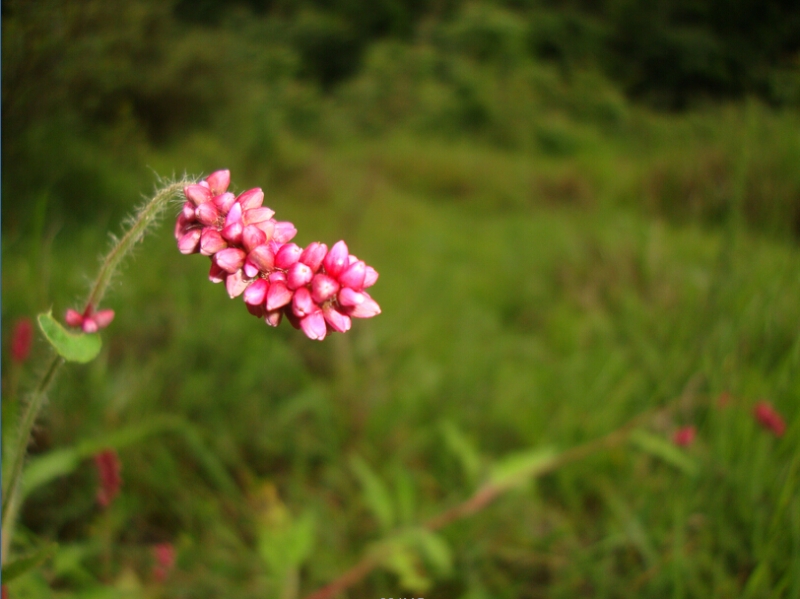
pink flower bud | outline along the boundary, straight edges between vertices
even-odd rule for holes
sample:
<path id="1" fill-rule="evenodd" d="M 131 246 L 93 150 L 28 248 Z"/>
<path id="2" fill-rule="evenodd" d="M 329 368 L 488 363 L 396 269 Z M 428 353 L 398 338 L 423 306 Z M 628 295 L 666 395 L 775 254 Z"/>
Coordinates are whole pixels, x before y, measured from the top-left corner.
<path id="1" fill-rule="evenodd" d="M 275 255 L 268 245 L 259 245 L 252 250 L 248 255 L 248 262 L 255 266 L 260 271 L 265 273 L 271 271 L 274 267 Z"/>
<path id="2" fill-rule="evenodd" d="M 237 297 L 243 293 L 248 286 L 249 282 L 245 280 L 242 275 L 242 271 L 239 270 L 234 273 L 227 276 L 225 280 L 226 285 L 226 289 L 231 299 Z"/>
<path id="3" fill-rule="evenodd" d="M 184 193 L 187 199 L 196 206 L 199 206 L 204 203 L 209 202 L 213 199 L 213 195 L 209 188 L 199 185 L 190 185 L 184 188 Z"/>
<path id="4" fill-rule="evenodd" d="M 344 241 L 340 241 L 333 245 L 323 260 L 323 265 L 327 273 L 332 277 L 338 277 L 343 271 L 348 264 L 348 249 L 346 244 Z"/>
<path id="5" fill-rule="evenodd" d="M 327 327 L 321 310 L 318 310 L 301 319 L 300 324 L 301 328 L 308 338 L 314 340 L 323 340 L 327 333 Z"/>
<path id="6" fill-rule="evenodd" d="M 192 229 L 180 238 L 178 242 L 178 249 L 182 254 L 187 255 L 197 253 L 199 247 L 199 243 L 201 235 L 201 229 Z"/>
<path id="7" fill-rule="evenodd" d="M 222 237 L 233 244 L 239 244 L 242 242 L 243 226 L 242 222 L 235 222 L 224 227 L 221 232 Z"/>
<path id="8" fill-rule="evenodd" d="M 281 281 L 275 281 L 274 283 L 270 277 L 270 283 L 266 301 L 266 307 L 267 311 L 272 311 L 287 305 L 291 302 L 293 293 L 287 286 L 285 282 Z"/>
<path id="9" fill-rule="evenodd" d="M 227 243 L 223 238 L 219 231 L 211 227 L 207 227 L 202 230 L 200 241 L 200 253 L 207 256 L 211 256 L 227 247 Z"/>
<path id="10" fill-rule="evenodd" d="M 317 242 L 313 242 L 301 253 L 300 262 L 301 262 L 309 266 L 314 273 L 318 271 L 327 253 L 328 249 L 324 243 Z"/>
<path id="11" fill-rule="evenodd" d="M 32 321 L 28 318 L 21 318 L 16 323 L 13 329 L 11 343 L 11 356 L 12 360 L 18 363 L 23 363 L 28 359 L 32 345 L 34 331 Z"/>
<path id="12" fill-rule="evenodd" d="M 222 215 L 227 215 L 235 202 L 236 199 L 233 193 L 227 192 L 217 196 L 213 200 L 213 204 L 215 205 Z"/>
<path id="13" fill-rule="evenodd" d="M 293 243 L 287 243 L 280 248 L 275 257 L 275 265 L 276 267 L 284 270 L 290 268 L 293 264 L 297 263 L 303 250 Z"/>
<path id="14" fill-rule="evenodd" d="M 237 223 L 242 224 L 242 215 L 243 213 L 241 205 L 235 202 L 227 214 L 224 224 L 226 227 Z"/>
<path id="15" fill-rule="evenodd" d="M 182 237 L 189 231 L 191 226 L 196 222 L 193 218 L 190 220 L 185 217 L 182 212 L 178 217 L 174 230 L 174 236 L 177 242 Z"/>
<path id="16" fill-rule="evenodd" d="M 376 270 L 370 266 L 366 266 L 365 279 L 363 284 L 363 288 L 368 288 L 375 284 L 379 276 Z"/>
<path id="17" fill-rule="evenodd" d="M 353 289 L 362 289 L 365 278 L 366 270 L 366 264 L 362 261 L 356 261 L 348 266 L 341 274 L 338 278 L 341 285 L 345 287 L 349 287 Z"/>
<path id="18" fill-rule="evenodd" d="M 755 405 L 753 412 L 755 419 L 765 428 L 773 432 L 775 436 L 780 437 L 785 433 L 786 427 L 785 421 L 769 402 L 762 400 Z"/>
<path id="19" fill-rule="evenodd" d="M 186 201 L 183 206 L 181 214 L 186 221 L 191 221 L 195 220 L 195 207 L 193 203 L 189 201 Z"/>
<path id="20" fill-rule="evenodd" d="M 308 284 L 313 278 L 314 274 L 311 268 L 301 262 L 297 262 L 289 268 L 287 275 L 287 285 L 290 289 L 295 290 Z"/>
<path id="21" fill-rule="evenodd" d="M 82 328 L 83 332 L 90 334 L 96 333 L 99 329 L 98 323 L 94 319 L 92 316 L 86 316 L 83 321 Z"/>
<path id="22" fill-rule="evenodd" d="M 282 319 L 283 315 L 283 310 L 273 310 L 275 311 L 267 312 L 264 316 L 265 320 L 267 324 L 273 327 L 277 327 L 280 323 Z"/>
<path id="23" fill-rule="evenodd" d="M 330 276 L 320 273 L 313 277 L 311 284 L 312 297 L 314 301 L 320 305 L 333 296 L 339 291 L 340 286 L 336 280 Z"/>
<path id="24" fill-rule="evenodd" d="M 81 327 L 83 323 L 83 316 L 74 309 L 67 309 L 65 316 L 65 320 L 68 325 L 72 327 Z"/>
<path id="25" fill-rule="evenodd" d="M 197 207 L 195 211 L 195 217 L 200 223 L 207 226 L 215 224 L 220 217 L 221 216 L 219 210 L 213 202 L 207 202 Z"/>
<path id="26" fill-rule="evenodd" d="M 236 200 L 242 207 L 243 211 L 258 208 L 262 206 L 264 198 L 264 192 L 259 188 L 255 188 L 244 192 L 237 197 Z"/>
<path id="27" fill-rule="evenodd" d="M 274 211 L 265 207 L 255 208 L 244 211 L 242 216 L 244 224 L 257 224 L 261 222 L 269 221 L 274 214 Z"/>
<path id="28" fill-rule="evenodd" d="M 223 270 L 215 263 L 212 261 L 209 273 L 209 280 L 213 283 L 220 283 L 224 281 L 227 275 L 227 273 Z"/>
<path id="29" fill-rule="evenodd" d="M 255 305 L 246 303 L 246 308 L 250 314 L 258 318 L 265 316 L 266 312 L 264 305 L 262 304 Z"/>
<path id="30" fill-rule="evenodd" d="M 330 304 L 326 304 L 323 308 L 323 313 L 325 320 L 334 331 L 343 333 L 348 331 L 351 327 L 351 318 L 338 311 L 332 306 Z"/>
<path id="31" fill-rule="evenodd" d="M 269 285 L 265 279 L 258 279 L 250 284 L 245 291 L 243 297 L 245 303 L 252 305 L 261 305 L 265 303 L 266 298 Z"/>
<path id="32" fill-rule="evenodd" d="M 363 297 L 363 301 L 359 302 L 348 311 L 348 313 L 351 317 L 360 318 L 369 318 L 373 317 L 381 312 L 379 305 L 365 292 L 362 292 Z"/>
<path id="33" fill-rule="evenodd" d="M 686 426 L 675 431 L 672 439 L 674 444 L 680 447 L 685 447 L 692 444 L 696 435 L 696 430 L 694 426 Z"/>
<path id="34" fill-rule="evenodd" d="M 230 183 L 230 171 L 226 169 L 224 170 L 219 170 L 212 173 L 205 179 L 213 195 L 217 196 L 224 193 L 227 189 Z"/>
<path id="35" fill-rule="evenodd" d="M 264 232 L 255 225 L 248 225 L 244 227 L 242 234 L 242 243 L 245 249 L 248 253 L 258 246 L 265 244 L 267 240 Z"/>
<path id="36" fill-rule="evenodd" d="M 318 309 L 318 307 L 312 299 L 310 291 L 305 287 L 301 287 L 296 290 L 292 302 L 292 312 L 299 318 L 303 318 Z"/>
<path id="37" fill-rule="evenodd" d="M 293 239 L 297 232 L 297 230 L 291 222 L 285 221 L 277 221 L 275 225 L 273 236 L 274 240 L 280 243 L 286 243 Z"/>
<path id="38" fill-rule="evenodd" d="M 218 266 L 228 273 L 233 273 L 241 269 L 247 256 L 244 251 L 236 248 L 227 248 L 217 252 L 214 256 L 214 259 Z"/>
<path id="39" fill-rule="evenodd" d="M 267 241 L 271 241 L 274 235 L 275 223 L 274 219 L 270 219 L 260 222 L 253 224 L 264 232 L 266 236 Z"/>
<path id="40" fill-rule="evenodd" d="M 352 307 L 356 306 L 366 301 L 366 296 L 363 292 L 358 292 L 348 287 L 343 287 L 338 294 L 338 301 L 341 306 Z"/>

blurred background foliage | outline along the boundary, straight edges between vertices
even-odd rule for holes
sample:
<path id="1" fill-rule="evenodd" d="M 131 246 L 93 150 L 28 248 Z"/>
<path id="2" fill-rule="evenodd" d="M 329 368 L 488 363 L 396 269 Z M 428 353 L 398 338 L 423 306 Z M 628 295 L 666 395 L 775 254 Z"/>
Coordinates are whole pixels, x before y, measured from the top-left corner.
<path id="1" fill-rule="evenodd" d="M 118 312 L 99 360 L 62 374 L 32 448 L 37 456 L 129 426 L 155 427 L 152 439 L 120 448 L 125 486 L 119 500 L 105 513 L 95 507 L 91 462 L 30 495 L 17 545 L 23 550 L 36 536 L 60 541 L 59 554 L 41 572 L 15 582 L 14 596 L 45 596 L 292 597 L 327 582 L 356 562 L 363 548 L 394 527 L 420 522 L 469 495 L 494 457 L 546 443 L 563 448 L 608 432 L 642 410 L 683 394 L 678 418 L 655 427 L 666 438 L 677 424 L 697 423 L 700 441 L 688 452 L 702 474 L 694 477 L 630 447 L 553 474 L 435 539 L 415 539 L 421 551 L 403 553 L 347 596 L 363 598 L 414 592 L 434 597 L 791 597 L 800 594 L 799 412 L 800 320 L 800 7 L 788 0 L 608 0 L 409 1 L 9 0 L 2 3 L 3 339 L 15 318 L 53 308 L 56 315 L 79 303 L 107 236 L 160 176 L 231 168 L 235 190 L 264 186 L 268 205 L 299 227 L 298 244 L 343 239 L 382 274 L 374 293 L 385 313 L 317 345 L 285 326 L 268 331 L 206 280 L 206 262 L 176 253 L 169 222 L 144 244 L 107 301 Z M 790 424 L 780 441 L 756 429 L 747 412 L 760 396 L 772 400 Z M 164 588 L 149 578 L 150 544 L 170 541 L 178 547 L 178 567 Z M 152 422 L 169 415 L 184 433 L 165 433 Z M 3 398 L 6 417 L 18 387 L 5 377 Z M 725 411 L 713 406 L 722 391 L 735 398 Z M 17 381 L 24 392 L 35 367 Z"/>

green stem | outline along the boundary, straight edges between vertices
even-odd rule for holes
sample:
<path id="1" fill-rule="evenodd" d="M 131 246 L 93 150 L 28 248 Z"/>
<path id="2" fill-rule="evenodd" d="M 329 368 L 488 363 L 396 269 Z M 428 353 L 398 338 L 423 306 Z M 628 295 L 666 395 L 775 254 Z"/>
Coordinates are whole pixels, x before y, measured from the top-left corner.
<path id="1" fill-rule="evenodd" d="M 191 183 L 187 179 L 170 184 L 158 191 L 154 197 L 139 212 L 132 225 L 115 245 L 103 261 L 101 268 L 88 296 L 86 304 L 97 307 L 102 300 L 106 290 L 115 272 L 121 261 L 130 251 L 137 242 L 141 240 L 149 227 L 154 224 L 161 213 L 169 204 L 170 200 L 187 185 Z"/>
<path id="2" fill-rule="evenodd" d="M 19 484 L 32 430 L 43 404 L 48 389 L 63 360 L 60 356 L 56 355 L 48 367 L 26 406 L 20 424 L 15 450 L 11 457 L 12 465 L 9 474 L 3 477 L 2 519 L 2 561 L 5 562 L 18 508 Z M 170 200 L 180 192 L 190 181 L 182 180 L 169 184 L 157 191 L 155 195 L 135 216 L 130 227 L 114 245 L 104 260 L 87 299 L 86 305 L 97 307 L 101 301 L 116 270 L 123 259 L 156 221 L 158 217 L 169 205 Z"/>
<path id="3" fill-rule="evenodd" d="M 45 398 L 47 390 L 63 361 L 61 356 L 55 355 L 26 406 L 20 422 L 20 426 L 16 440 L 16 447 L 12 457 L 12 464 L 10 472 L 4 479 L 2 510 L 3 545 L 6 546 L 12 532 L 13 524 L 7 516 L 13 514 L 16 510 L 9 510 L 18 492 L 19 482 L 32 429 Z M 8 553 L 3 550 L 3 561 Z"/>

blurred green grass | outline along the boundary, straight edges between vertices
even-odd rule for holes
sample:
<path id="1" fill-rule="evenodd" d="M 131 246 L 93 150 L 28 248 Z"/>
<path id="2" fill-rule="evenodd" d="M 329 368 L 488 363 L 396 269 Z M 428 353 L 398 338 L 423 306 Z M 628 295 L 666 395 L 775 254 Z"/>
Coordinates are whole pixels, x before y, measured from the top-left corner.
<path id="1" fill-rule="evenodd" d="M 155 597 L 277 597 L 286 582 L 273 555 L 258 548 L 264 528 L 285 541 L 302 522 L 316 522 L 310 553 L 296 573 L 304 593 L 346 571 L 383 532 L 356 456 L 385 484 L 402 525 L 418 523 L 469 496 L 497 458 L 535 446 L 565 449 L 608 433 L 642 411 L 681 397 L 673 419 L 654 422 L 650 432 L 667 440 L 677 426 L 695 424 L 699 438 L 685 453 L 699 469 L 696 477 L 632 444 L 558 470 L 442 532 L 454 559 L 449 574 L 424 559 L 415 566 L 432 580 L 429 589 L 404 588 L 396 575 L 378 570 L 346 596 L 369 598 L 415 592 L 432 597 L 792 597 L 800 595 L 799 443 L 800 298 L 800 143 L 796 110 L 769 108 L 754 100 L 665 115 L 632 104 L 596 70 L 577 68 L 565 76 L 553 65 L 515 56 L 514 36 L 476 57 L 469 39 L 480 7 L 426 41 L 374 43 L 355 77 L 326 92 L 296 76 L 296 57 L 277 42 L 246 67 L 249 46 L 224 34 L 219 43 L 240 52 L 230 73 L 213 70 L 227 84 L 224 107 L 162 138 L 143 130 L 132 112 L 91 127 L 65 114 L 36 121 L 15 139 L 3 208 L 3 324 L 53 308 L 56 315 L 80 303 L 107 239 L 159 175 L 231 168 L 236 191 L 261 185 L 278 217 L 296 223 L 299 242 L 347 240 L 350 250 L 381 272 L 373 293 L 384 313 L 318 345 L 285 325 L 273 331 L 207 280 L 207 260 L 177 253 L 169 217 L 126 264 L 106 302 L 117 314 L 98 361 L 62 371 L 32 446 L 34 456 L 168 417 L 197 431 L 195 441 L 164 433 L 121 448 L 123 491 L 108 513 L 97 511 L 92 463 L 35 491 L 24 508 L 18 549 L 41 537 L 61 543 L 56 560 L 10 587 L 14 597 Z M 162 588 L 150 580 L 151 544 L 169 541 L 178 547 L 178 568 Z M 758 398 L 770 400 L 788 421 L 787 434 L 778 440 L 759 428 L 749 412 Z M 190 36 L 166 72 L 180 71 L 198 41 Z M 228 492 L 208 466 L 210 454 L 237 484 Z M 513 32 L 516 24 L 491 12 L 489 25 Z M 257 39 L 269 28 L 252 21 L 242 38 Z M 150 82 L 171 98 L 177 79 Z M 716 405 L 722 392 L 733 397 L 728 408 Z M 28 366 L 21 383 L 29 386 L 36 369 Z M 214 95 L 200 84 L 192 93 Z"/>

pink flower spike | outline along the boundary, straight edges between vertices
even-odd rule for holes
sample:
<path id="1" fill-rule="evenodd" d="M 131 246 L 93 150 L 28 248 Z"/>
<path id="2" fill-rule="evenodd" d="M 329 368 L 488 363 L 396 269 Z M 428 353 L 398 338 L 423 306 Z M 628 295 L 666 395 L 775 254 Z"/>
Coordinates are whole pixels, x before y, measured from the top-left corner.
<path id="1" fill-rule="evenodd" d="M 309 266 L 314 273 L 318 271 L 327 253 L 328 249 L 324 243 L 316 242 L 312 242 L 303 252 L 300 258 L 300 262 Z"/>
<path id="2" fill-rule="evenodd" d="M 162 583 L 166 580 L 169 574 L 174 567 L 176 556 L 175 547 L 170 543 L 162 543 L 154 546 L 153 551 L 156 562 L 153 567 L 153 576 L 157 582 Z"/>
<path id="3" fill-rule="evenodd" d="M 677 430 L 673 435 L 672 440 L 675 445 L 681 447 L 686 447 L 692 444 L 696 435 L 696 430 L 694 426 L 686 426 Z"/>
<path id="4" fill-rule="evenodd" d="M 314 275 L 311 268 L 301 262 L 297 262 L 289 268 L 287 275 L 287 285 L 290 289 L 295 290 L 308 284 L 312 279 Z"/>
<path id="5" fill-rule="evenodd" d="M 290 268 L 293 264 L 297 263 L 302 253 L 302 249 L 294 243 L 287 243 L 280 248 L 275 257 L 275 267 L 286 270 Z"/>
<path id="6" fill-rule="evenodd" d="M 122 481 L 120 473 L 121 469 L 121 464 L 118 456 L 115 450 L 111 449 L 106 449 L 94 456 L 94 458 L 100 481 L 99 487 L 97 493 L 97 500 L 101 507 L 105 508 L 109 507 L 119 492 L 121 487 Z"/>
<path id="7" fill-rule="evenodd" d="M 287 286 L 285 282 L 279 281 L 274 282 L 270 279 L 269 289 L 267 293 L 266 306 L 267 311 L 272 311 L 287 305 L 292 301 L 293 293 Z"/>
<path id="8" fill-rule="evenodd" d="M 23 363 L 28 359 L 32 345 L 34 329 L 32 322 L 29 318 L 21 318 L 16 323 L 13 329 L 11 343 L 11 356 L 12 360 L 18 363 Z"/>
<path id="9" fill-rule="evenodd" d="M 247 259 L 255 268 L 265 273 L 271 271 L 274 267 L 275 255 L 268 245 L 259 245 L 250 252 Z"/>
<path id="10" fill-rule="evenodd" d="M 351 327 L 351 318 L 336 310 L 333 306 L 326 304 L 323 308 L 323 314 L 326 321 L 334 331 L 343 333 L 348 331 Z"/>
<path id="11" fill-rule="evenodd" d="M 318 310 L 301 319 L 300 326 L 303 331 L 309 339 L 316 340 L 323 340 L 327 333 L 327 327 L 321 310 Z"/>
<path id="12" fill-rule="evenodd" d="M 84 317 L 80 313 L 73 309 L 67 309 L 65 316 L 65 321 L 69 326 L 74 327 L 81 327 L 83 323 Z"/>
<path id="13" fill-rule="evenodd" d="M 375 284 L 379 276 L 378 272 L 371 266 L 366 266 L 365 279 L 363 284 L 363 288 L 368 288 Z"/>
<path id="14" fill-rule="evenodd" d="M 244 302 L 251 305 L 259 305 L 264 304 L 269 286 L 268 282 L 264 279 L 258 279 L 250 284 L 243 294 Z"/>
<path id="15" fill-rule="evenodd" d="M 316 274 L 312 280 L 311 285 L 311 291 L 313 300 L 320 305 L 333 296 L 339 291 L 340 285 L 335 279 L 330 276 L 323 274 Z"/>
<path id="16" fill-rule="evenodd" d="M 279 221 L 275 223 L 275 227 L 273 235 L 274 240 L 280 243 L 286 243 L 295 237 L 297 230 L 291 222 L 285 221 Z"/>
<path id="17" fill-rule="evenodd" d="M 213 199 L 213 203 L 217 208 L 222 215 L 227 215 L 230 210 L 235 202 L 235 195 L 229 192 L 227 192 L 217 196 Z"/>
<path id="18" fill-rule="evenodd" d="M 785 421 L 769 402 L 762 400 L 755 405 L 753 412 L 754 416 L 759 423 L 765 428 L 772 431 L 775 436 L 780 437 L 785 433 L 786 427 Z"/>
<path id="19" fill-rule="evenodd" d="M 261 207 L 264 199 L 264 192 L 259 188 L 255 188 L 244 192 L 237 197 L 236 200 L 242 207 L 243 211 Z"/>
<path id="20" fill-rule="evenodd" d="M 215 224 L 220 217 L 221 216 L 219 210 L 213 202 L 207 202 L 197 207 L 195 214 L 196 219 L 202 224 L 207 226 Z"/>
<path id="21" fill-rule="evenodd" d="M 342 286 L 354 289 L 362 289 L 364 283 L 366 271 L 366 264 L 362 261 L 356 261 L 348 266 L 341 274 L 339 277 L 339 281 Z"/>
<path id="22" fill-rule="evenodd" d="M 243 293 L 249 285 L 249 281 L 244 280 L 241 269 L 227 276 L 225 280 L 226 285 L 226 289 L 231 299 L 237 297 Z"/>
<path id="23" fill-rule="evenodd" d="M 108 309 L 104 309 L 106 310 L 101 310 L 93 314 L 92 318 L 93 318 L 97 325 L 98 329 L 103 329 L 110 325 L 113 320 L 115 316 L 114 310 Z"/>
<path id="24" fill-rule="evenodd" d="M 247 254 L 242 250 L 235 248 L 227 248 L 217 252 L 214 256 L 214 259 L 218 266 L 227 272 L 232 274 L 242 268 Z"/>
<path id="25" fill-rule="evenodd" d="M 202 233 L 200 229 L 192 229 L 182 236 L 178 242 L 178 248 L 181 253 L 185 255 L 189 255 L 197 252 L 199 248 L 199 241 Z"/>
<path id="26" fill-rule="evenodd" d="M 202 230 L 200 241 L 200 253 L 207 256 L 211 256 L 222 250 L 227 248 L 228 243 L 224 240 L 219 231 L 212 227 L 207 227 Z"/>
<path id="27" fill-rule="evenodd" d="M 296 290 L 292 302 L 292 313 L 299 318 L 302 318 L 314 312 L 318 307 L 312 299 L 310 291 L 305 287 L 301 287 Z"/>
<path id="28" fill-rule="evenodd" d="M 226 169 L 216 171 L 210 174 L 205 180 L 208 184 L 213 195 L 217 196 L 224 193 L 227 189 L 230 183 L 230 171 Z"/>
<path id="29" fill-rule="evenodd" d="M 283 314 L 283 310 L 276 310 L 267 312 L 264 316 L 266 322 L 269 326 L 276 327 L 279 325 L 282 320 Z"/>
<path id="30" fill-rule="evenodd" d="M 348 263 L 348 249 L 346 244 L 344 241 L 340 241 L 333 245 L 323 260 L 323 265 L 327 273 L 333 277 L 338 277 L 344 270 Z"/>
<path id="31" fill-rule="evenodd" d="M 209 280 L 213 283 L 220 283 L 224 281 L 227 275 L 227 273 L 223 270 L 212 260 L 212 261 L 209 273 Z"/>
<path id="32" fill-rule="evenodd" d="M 353 307 L 348 313 L 351 317 L 360 318 L 369 318 L 373 317 L 381 312 L 379 305 L 367 293 L 363 292 L 364 300 Z"/>
<path id="33" fill-rule="evenodd" d="M 199 206 L 204 203 L 209 202 L 213 199 L 213 195 L 209 188 L 199 185 L 190 185 L 184 188 L 184 193 L 187 199 L 196 206 Z"/>
<path id="34" fill-rule="evenodd" d="M 248 253 L 258 246 L 262 245 L 266 243 L 266 236 L 264 232 L 255 225 L 248 225 L 244 227 L 242 234 L 242 242 L 245 249 Z"/>

